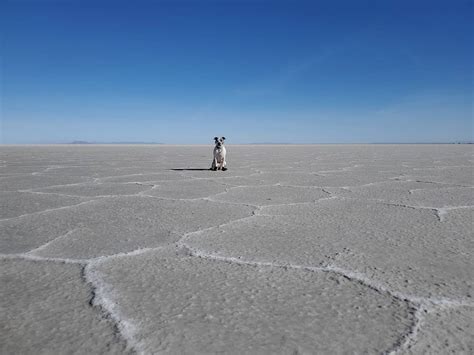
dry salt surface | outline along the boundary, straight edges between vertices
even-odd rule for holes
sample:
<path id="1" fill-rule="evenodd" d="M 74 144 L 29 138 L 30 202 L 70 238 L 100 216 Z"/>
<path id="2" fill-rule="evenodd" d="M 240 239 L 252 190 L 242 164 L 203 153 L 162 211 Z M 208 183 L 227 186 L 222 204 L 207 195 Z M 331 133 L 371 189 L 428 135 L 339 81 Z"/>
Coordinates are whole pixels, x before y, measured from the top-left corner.
<path id="1" fill-rule="evenodd" d="M 0 354 L 134 354 L 311 354 L 368 353 L 373 354 L 452 353 L 474 353 L 474 323 L 473 148 L 467 145 L 378 145 L 228 146 L 228 172 L 206 171 L 211 162 L 212 146 L 153 146 L 0 146 L 0 293 L 1 313 Z"/>

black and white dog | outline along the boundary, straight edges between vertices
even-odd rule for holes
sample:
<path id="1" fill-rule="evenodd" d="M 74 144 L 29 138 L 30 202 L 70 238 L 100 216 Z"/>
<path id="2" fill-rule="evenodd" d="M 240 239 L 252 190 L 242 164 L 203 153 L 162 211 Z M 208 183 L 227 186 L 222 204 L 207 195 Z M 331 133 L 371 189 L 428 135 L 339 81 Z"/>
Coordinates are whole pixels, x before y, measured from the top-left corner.
<path id="1" fill-rule="evenodd" d="M 214 137 L 215 142 L 215 146 L 213 152 L 213 159 L 212 164 L 210 170 L 216 171 L 217 170 L 221 170 L 225 171 L 227 170 L 225 158 L 226 156 L 226 149 L 224 146 L 225 137 L 217 138 L 219 137 Z"/>

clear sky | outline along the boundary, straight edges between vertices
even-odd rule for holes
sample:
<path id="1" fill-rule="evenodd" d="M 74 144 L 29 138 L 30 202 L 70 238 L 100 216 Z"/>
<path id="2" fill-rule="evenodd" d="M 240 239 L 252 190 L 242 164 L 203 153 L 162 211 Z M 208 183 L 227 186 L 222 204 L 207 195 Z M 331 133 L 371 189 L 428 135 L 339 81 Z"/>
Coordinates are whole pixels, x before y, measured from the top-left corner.
<path id="1" fill-rule="evenodd" d="M 59 143 L 80 140 L 95 142 L 139 141 L 181 144 L 211 144 L 214 136 L 226 135 L 228 144 L 263 142 L 294 143 L 432 142 L 473 141 L 473 2 L 457 0 L 435 1 L 263 1 L 181 1 L 3 0 L 0 4 L 2 80 L 1 143 Z"/>

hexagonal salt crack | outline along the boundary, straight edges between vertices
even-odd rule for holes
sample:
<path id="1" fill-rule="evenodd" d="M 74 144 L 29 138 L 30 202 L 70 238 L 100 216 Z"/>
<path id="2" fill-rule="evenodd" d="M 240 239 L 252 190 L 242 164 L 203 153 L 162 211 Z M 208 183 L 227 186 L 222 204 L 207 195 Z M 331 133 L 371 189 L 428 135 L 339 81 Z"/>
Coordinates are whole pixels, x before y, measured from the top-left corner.
<path id="1" fill-rule="evenodd" d="M 130 257 L 112 258 L 94 267 L 97 274 L 114 292 L 106 296 L 118 306 L 123 317 L 137 328 L 134 340 L 140 351 L 152 353 L 296 353 L 380 353 L 391 348 L 410 330 L 413 323 L 413 309 L 405 302 L 384 293 L 332 273 L 319 273 L 272 267 L 257 267 L 210 260 L 176 254 L 171 248 Z"/>
<path id="2" fill-rule="evenodd" d="M 247 187 L 237 187 L 232 189 L 227 192 L 211 197 L 215 200 L 226 201 L 236 203 L 246 203 L 256 205 L 270 205 L 291 203 L 314 202 L 322 198 L 326 198 L 330 195 L 321 189 L 316 188 L 300 187 L 276 186 L 251 186 Z"/>
<path id="3" fill-rule="evenodd" d="M 15 259 L 15 260 L 0 260 L 0 301 L 2 308 L 2 314 L 0 338 L 0 353 L 5 354 L 50 354 L 83 353 L 120 354 L 130 353 L 126 348 L 126 343 L 115 333 L 114 324 L 109 320 L 103 318 L 98 309 L 93 308 L 88 304 L 92 297 L 92 289 L 81 279 L 82 266 L 78 265 L 43 262 L 37 262 Z"/>
<path id="4" fill-rule="evenodd" d="M 205 254 L 216 255 L 220 257 L 239 258 L 250 261 L 309 266 L 336 266 L 346 270 L 361 273 L 374 282 L 401 293 L 423 297 L 449 297 L 462 298 L 471 297 L 474 277 L 474 250 L 472 242 L 472 210 L 452 210 L 441 223 L 434 211 L 427 209 L 416 209 L 367 201 L 336 199 L 307 204 L 268 206 L 259 211 L 257 216 L 228 224 L 220 228 L 189 235 L 183 240 L 184 244 Z"/>
<path id="5" fill-rule="evenodd" d="M 163 200 L 150 197 L 126 196 L 106 198 L 81 205 L 5 221 L 0 224 L 0 232 L 4 236 L 0 243 L 2 253 L 24 252 L 38 247 L 35 254 L 44 256 L 80 259 L 86 259 L 99 256 L 131 251 L 136 249 L 160 246 L 174 242 L 185 233 L 215 226 L 237 219 L 249 216 L 254 212 L 251 207 L 203 201 L 185 201 Z"/>

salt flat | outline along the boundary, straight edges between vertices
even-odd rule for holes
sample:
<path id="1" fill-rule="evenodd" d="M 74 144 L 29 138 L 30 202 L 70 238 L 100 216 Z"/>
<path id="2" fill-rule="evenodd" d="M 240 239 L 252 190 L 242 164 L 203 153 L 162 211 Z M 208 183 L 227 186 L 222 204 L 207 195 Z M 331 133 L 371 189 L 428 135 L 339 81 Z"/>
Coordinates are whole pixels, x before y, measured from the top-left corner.
<path id="1" fill-rule="evenodd" d="M 208 354 L 213 353 L 245 354 L 346 353 L 474 353 L 474 251 L 473 218 L 474 207 L 473 146 L 466 145 L 291 145 L 228 146 L 228 171 L 209 172 L 213 146 L 66 146 L 0 146 L 1 321 L 0 348 L 1 354 L 128 353 Z"/>

